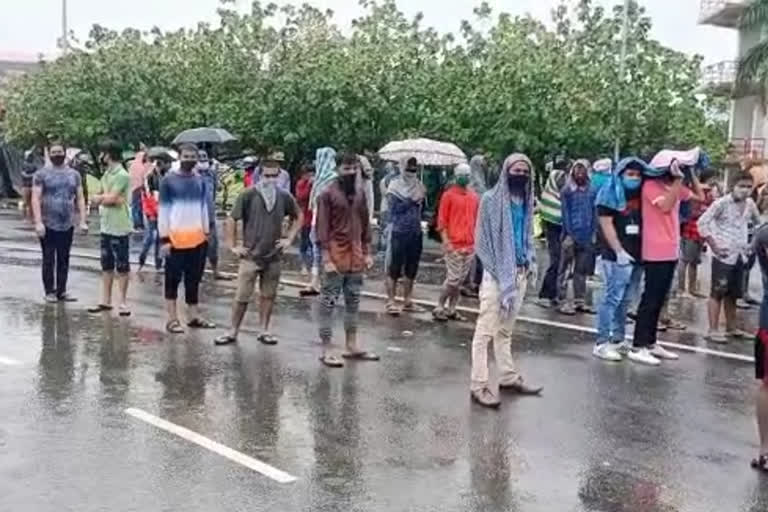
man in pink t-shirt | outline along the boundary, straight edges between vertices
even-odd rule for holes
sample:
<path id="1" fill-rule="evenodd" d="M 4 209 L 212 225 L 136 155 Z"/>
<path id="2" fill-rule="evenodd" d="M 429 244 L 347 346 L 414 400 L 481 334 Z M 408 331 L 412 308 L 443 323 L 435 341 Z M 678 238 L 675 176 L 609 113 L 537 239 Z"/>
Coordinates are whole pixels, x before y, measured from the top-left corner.
<path id="1" fill-rule="evenodd" d="M 645 275 L 645 286 L 637 314 L 637 320 L 633 341 L 633 349 L 628 355 L 629 359 L 639 363 L 658 366 L 662 359 L 678 360 L 677 354 L 671 352 L 656 344 L 658 320 L 673 281 L 680 250 L 680 228 L 679 211 L 681 201 L 696 199 L 703 201 L 704 197 L 698 178 L 695 173 L 680 167 L 677 161 L 673 161 L 667 172 L 657 177 L 646 176 L 641 193 L 642 238 L 642 256 Z M 689 176 L 693 191 L 683 185 L 684 173 Z"/>

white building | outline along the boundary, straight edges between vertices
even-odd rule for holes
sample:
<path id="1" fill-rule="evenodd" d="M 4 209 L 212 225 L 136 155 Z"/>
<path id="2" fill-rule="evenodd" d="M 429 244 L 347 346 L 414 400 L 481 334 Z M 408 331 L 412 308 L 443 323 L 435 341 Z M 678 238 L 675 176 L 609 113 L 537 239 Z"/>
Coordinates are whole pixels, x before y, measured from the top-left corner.
<path id="1" fill-rule="evenodd" d="M 740 26 L 740 19 L 746 7 L 752 0 L 701 0 L 699 23 L 738 30 L 738 52 L 733 61 L 723 62 L 707 67 L 704 72 L 704 80 L 709 86 L 728 94 L 732 94 L 736 73 L 737 61 L 759 42 L 763 34 L 761 29 L 745 29 Z M 754 159 L 762 161 L 765 157 L 765 148 L 768 135 L 768 121 L 765 110 L 759 97 L 753 91 L 734 93 L 731 108 L 729 132 L 732 150 L 730 156 L 732 160 Z"/>

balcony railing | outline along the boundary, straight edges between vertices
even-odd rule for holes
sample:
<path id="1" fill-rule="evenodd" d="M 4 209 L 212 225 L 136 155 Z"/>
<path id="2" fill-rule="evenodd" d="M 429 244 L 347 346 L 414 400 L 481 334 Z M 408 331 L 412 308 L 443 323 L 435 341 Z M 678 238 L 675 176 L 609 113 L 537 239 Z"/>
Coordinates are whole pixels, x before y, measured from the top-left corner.
<path id="1" fill-rule="evenodd" d="M 699 23 L 712 25 L 729 28 L 737 28 L 745 8 L 753 0 L 701 0 L 700 9 Z"/>
<path id="2" fill-rule="evenodd" d="M 748 161 L 763 162 L 765 158 L 766 139 L 762 138 L 735 138 L 730 141 L 726 157 L 726 161 L 732 163 L 742 163 Z"/>
<path id="3" fill-rule="evenodd" d="M 734 61 L 724 61 L 705 67 L 703 70 L 702 83 L 703 87 L 715 93 L 724 94 L 732 94 L 737 72 L 737 63 Z"/>

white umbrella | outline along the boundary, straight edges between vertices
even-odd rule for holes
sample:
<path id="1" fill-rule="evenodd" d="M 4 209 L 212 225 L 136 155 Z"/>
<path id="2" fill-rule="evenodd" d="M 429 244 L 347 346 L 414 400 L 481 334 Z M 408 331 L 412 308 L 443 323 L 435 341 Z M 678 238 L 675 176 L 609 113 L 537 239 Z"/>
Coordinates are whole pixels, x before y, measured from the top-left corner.
<path id="1" fill-rule="evenodd" d="M 460 148 L 454 144 L 423 138 L 417 139 L 410 139 L 399 141 L 394 141 L 389 143 L 379 150 L 378 154 L 381 159 L 398 162 L 414 156 L 421 165 L 434 166 L 452 166 L 467 162 L 467 158 Z"/>

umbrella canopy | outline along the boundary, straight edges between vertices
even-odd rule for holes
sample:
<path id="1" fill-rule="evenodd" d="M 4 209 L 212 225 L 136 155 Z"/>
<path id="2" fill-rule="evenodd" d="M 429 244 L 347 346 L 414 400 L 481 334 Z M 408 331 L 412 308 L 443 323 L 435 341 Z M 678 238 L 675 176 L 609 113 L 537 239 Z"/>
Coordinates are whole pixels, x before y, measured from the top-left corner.
<path id="1" fill-rule="evenodd" d="M 405 158 L 415 157 L 420 165 L 435 166 L 452 166 L 467 162 L 467 158 L 460 148 L 454 144 L 442 142 L 424 138 L 392 141 L 378 151 L 378 153 L 381 159 L 399 162 Z"/>
<path id="2" fill-rule="evenodd" d="M 171 150 L 168 148 L 160 146 L 156 146 L 158 147 L 153 147 L 148 150 L 147 155 L 150 160 L 155 159 L 160 159 L 168 161 L 172 161 L 174 159 L 171 155 Z"/>
<path id="3" fill-rule="evenodd" d="M 186 130 L 177 135 L 173 142 L 174 145 L 186 143 L 190 143 L 197 144 L 204 143 L 221 144 L 237 140 L 235 136 L 223 129 L 217 128 L 203 127 Z"/>

